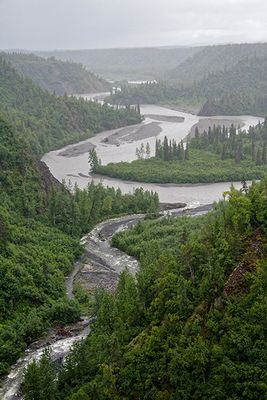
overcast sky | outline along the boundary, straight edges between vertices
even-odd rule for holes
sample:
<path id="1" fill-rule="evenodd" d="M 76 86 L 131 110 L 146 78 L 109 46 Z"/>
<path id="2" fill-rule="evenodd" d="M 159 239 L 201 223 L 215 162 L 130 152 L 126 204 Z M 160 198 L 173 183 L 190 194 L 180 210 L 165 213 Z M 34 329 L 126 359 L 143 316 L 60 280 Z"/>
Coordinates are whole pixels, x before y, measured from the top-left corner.
<path id="1" fill-rule="evenodd" d="M 169 45 L 187 45 L 241 42 L 267 41 L 267 0 L 0 0 L 0 49 L 33 49 L 37 50 L 123 47 Z"/>

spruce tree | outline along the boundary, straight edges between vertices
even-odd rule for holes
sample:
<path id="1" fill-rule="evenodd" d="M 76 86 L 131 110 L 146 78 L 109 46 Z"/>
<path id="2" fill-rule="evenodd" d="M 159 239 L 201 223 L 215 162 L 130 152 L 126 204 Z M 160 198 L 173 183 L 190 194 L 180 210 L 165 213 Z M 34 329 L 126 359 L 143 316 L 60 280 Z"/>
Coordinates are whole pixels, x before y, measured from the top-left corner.
<path id="1" fill-rule="evenodd" d="M 262 163 L 262 153 L 260 148 L 258 148 L 257 152 L 256 161 L 256 165 L 261 165 Z"/>
<path id="2" fill-rule="evenodd" d="M 265 165 L 267 164 L 267 153 L 266 142 L 264 142 L 262 154 L 262 164 Z"/>

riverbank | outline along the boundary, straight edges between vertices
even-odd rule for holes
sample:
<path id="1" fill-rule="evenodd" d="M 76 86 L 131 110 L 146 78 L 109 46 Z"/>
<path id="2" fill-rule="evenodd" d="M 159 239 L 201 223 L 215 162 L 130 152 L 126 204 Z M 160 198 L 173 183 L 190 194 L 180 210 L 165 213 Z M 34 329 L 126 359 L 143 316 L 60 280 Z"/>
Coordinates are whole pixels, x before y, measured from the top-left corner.
<path id="1" fill-rule="evenodd" d="M 126 194 L 141 186 L 145 190 L 156 191 L 161 202 L 169 202 L 170 200 L 176 203 L 181 202 L 200 205 L 203 204 L 211 203 L 222 198 L 222 193 L 230 188 L 232 181 L 240 181 L 240 176 L 237 177 L 229 175 L 229 181 L 225 182 L 192 186 L 187 184 L 159 183 L 159 179 L 155 179 L 155 183 L 145 183 L 150 181 L 148 180 L 140 182 L 140 176 L 136 175 L 136 180 L 131 180 L 114 178 L 103 175 L 93 175 L 89 173 L 87 143 L 91 143 L 95 148 L 98 156 L 101 160 L 103 167 L 110 163 L 129 162 L 136 160 L 136 147 L 140 148 L 142 140 L 134 141 L 130 134 L 127 141 L 121 140 L 119 146 L 113 145 L 108 143 L 108 138 L 119 131 L 115 130 L 101 132 L 90 139 L 62 149 L 48 153 L 43 157 L 43 161 L 47 164 L 52 174 L 60 181 L 64 180 L 70 182 L 74 186 L 76 182 L 79 188 L 85 188 L 93 181 L 116 189 L 120 189 L 123 194 Z M 163 141 L 165 135 L 171 140 L 179 141 L 185 138 L 196 123 L 204 118 L 183 112 L 178 108 L 174 110 L 158 106 L 148 105 L 143 105 L 140 112 L 145 116 L 145 120 L 141 123 L 140 127 L 144 127 L 152 122 L 158 122 L 161 130 L 157 137 Z M 245 125 L 243 129 L 248 129 L 249 125 L 258 124 L 258 117 L 246 116 L 234 116 L 228 117 L 220 116 L 214 118 L 218 123 L 218 118 L 221 124 L 226 119 L 235 123 L 241 119 Z M 149 142 L 152 155 L 155 147 L 156 136 L 144 139 L 143 143 Z M 166 117 L 171 119 L 179 117 L 184 119 L 184 122 L 169 122 L 163 121 Z M 65 152 L 66 149 L 69 153 L 69 156 L 63 156 L 59 153 Z M 156 118 L 161 119 L 161 122 L 151 119 Z M 214 182 L 216 179 L 211 179 L 207 182 Z M 236 187 L 240 188 L 240 183 L 236 183 Z M 210 169 L 207 163 L 206 170 Z M 72 147 L 77 147 L 72 152 Z M 205 169 L 205 164 L 200 168 Z M 192 182 L 197 182 L 197 180 L 192 180 Z M 211 117 L 211 123 L 214 117 Z M 174 180 L 170 182 L 178 182 Z"/>
<path id="2" fill-rule="evenodd" d="M 135 214 L 111 219 L 101 222 L 89 233 L 80 240 L 84 245 L 85 251 L 80 261 L 76 263 L 72 272 L 66 280 L 66 290 L 69 298 L 72 298 L 75 285 L 79 284 L 90 293 L 97 289 L 103 289 L 109 291 L 114 291 L 118 281 L 120 273 L 127 268 L 132 274 L 136 274 L 139 265 L 136 259 L 128 255 L 122 251 L 111 246 L 111 241 L 114 234 L 118 232 L 124 231 L 134 226 L 146 216 L 143 214 Z M 53 361 L 61 362 L 69 352 L 75 342 L 82 340 L 87 336 L 90 330 L 90 318 L 84 317 L 76 323 L 64 326 L 56 326 L 50 329 L 47 336 L 37 341 L 28 347 L 24 354 L 12 368 L 0 391 L 1 399 L 6 400 L 22 399 L 20 388 L 23 377 L 24 370 L 29 363 L 40 358 L 45 348 L 50 348 Z M 200 215 L 209 211 L 212 209 L 212 205 L 207 205 L 193 209 L 181 208 L 182 204 L 175 204 L 175 209 L 166 211 L 171 206 L 166 204 L 161 206 L 165 211 L 167 215 L 174 217 L 185 215 Z"/>
<path id="3" fill-rule="evenodd" d="M 111 163 L 105 166 L 100 164 L 96 169 L 96 174 L 127 181 L 141 182 L 159 184 L 197 184 L 225 182 L 235 182 L 244 180 L 257 180 L 262 178 L 267 172 L 267 165 L 256 165 L 254 161 L 248 159 L 242 160 L 237 164 L 234 159 L 229 159 L 221 160 L 220 156 L 210 151 L 195 149 L 189 149 L 190 156 L 189 160 L 180 161 L 182 160 L 165 161 L 155 157 L 141 160 L 137 160 L 130 163 L 123 162 L 117 163 Z"/>

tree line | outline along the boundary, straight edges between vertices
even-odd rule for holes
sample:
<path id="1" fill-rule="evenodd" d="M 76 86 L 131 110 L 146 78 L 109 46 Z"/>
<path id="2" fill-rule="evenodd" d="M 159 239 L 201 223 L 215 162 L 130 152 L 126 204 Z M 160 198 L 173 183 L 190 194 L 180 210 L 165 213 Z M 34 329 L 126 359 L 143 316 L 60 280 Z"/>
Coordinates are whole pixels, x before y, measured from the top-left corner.
<path id="1" fill-rule="evenodd" d="M 159 139 L 156 139 L 155 150 L 155 157 L 161 159 L 165 161 L 177 160 L 181 161 L 185 160 L 189 160 L 189 144 L 187 141 L 185 147 L 182 139 L 179 143 L 173 139 L 174 140 L 168 140 L 167 136 L 165 136 L 163 142 Z"/>
<path id="2" fill-rule="evenodd" d="M 208 128 L 208 131 L 204 130 L 203 133 L 200 133 L 198 127 L 195 128 L 194 136 L 191 140 L 191 146 L 195 148 L 213 151 L 220 156 L 221 160 L 230 159 L 234 159 L 237 164 L 241 162 L 241 160 L 248 159 L 252 160 L 257 165 L 266 165 L 267 161 L 267 125 L 266 120 L 262 123 L 258 123 L 255 127 L 250 126 L 248 133 L 237 127 L 233 124 L 228 128 L 219 125 Z"/>
<path id="3" fill-rule="evenodd" d="M 230 399 L 256 400 L 265 398 L 267 393 L 266 380 L 267 345 L 265 336 L 266 322 L 266 242 L 267 227 L 265 215 L 267 211 L 266 200 L 267 180 L 263 181 L 241 191 L 231 188 L 225 195 L 225 200 L 214 205 L 214 210 L 207 215 L 197 218 L 189 217 L 140 222 L 136 227 L 113 237 L 113 245 L 138 258 L 140 265 L 140 271 L 135 278 L 125 271 L 121 276 L 116 293 L 110 294 L 102 292 L 97 295 L 91 332 L 86 340 L 76 345 L 61 368 L 56 370 L 49 355 L 45 353 L 41 361 L 29 366 L 25 376 L 25 399 L 42 398 L 42 392 L 46 392 L 46 400 L 131 399 L 148 399 L 181 400 L 211 398 L 215 400 Z"/>

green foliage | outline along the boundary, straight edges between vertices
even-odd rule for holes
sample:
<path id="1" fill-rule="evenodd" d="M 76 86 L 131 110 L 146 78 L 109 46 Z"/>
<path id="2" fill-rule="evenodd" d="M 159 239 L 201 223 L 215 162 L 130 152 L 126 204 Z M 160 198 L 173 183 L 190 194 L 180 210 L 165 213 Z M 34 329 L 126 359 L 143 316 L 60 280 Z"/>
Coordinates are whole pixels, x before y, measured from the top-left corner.
<path id="1" fill-rule="evenodd" d="M 28 368 L 25 373 L 24 388 L 26 393 L 25 400 L 56 400 L 56 395 L 55 390 L 56 388 L 54 372 L 51 357 L 49 352 L 45 351 L 41 357 L 40 361 L 34 361 Z"/>
<path id="2" fill-rule="evenodd" d="M 267 44 L 249 44 L 214 46 L 204 47 L 192 56 L 188 58 L 175 69 L 157 81 L 158 83 L 148 83 L 134 87 L 127 85 L 122 85 L 122 91 L 110 97 L 110 101 L 116 104 L 134 104 L 139 103 L 144 104 L 169 103 L 182 107 L 198 109 L 200 115 L 257 115 L 266 116 L 267 110 L 267 98 L 265 94 L 267 89 L 266 71 L 267 65 Z"/>
<path id="3" fill-rule="evenodd" d="M 81 190 L 76 185 L 73 191 L 73 196 L 67 195 L 67 187 L 62 186 L 60 190 L 52 192 L 48 208 L 50 222 L 56 227 L 70 235 L 75 237 L 79 237 L 83 234 L 88 232 L 98 222 L 105 219 L 124 214 L 135 213 L 153 213 L 158 211 L 159 203 L 158 195 L 153 192 L 145 191 L 141 188 L 135 190 L 133 194 L 122 195 L 120 188 L 116 190 L 112 187 L 105 188 L 102 184 L 95 185 L 92 181 L 85 190 Z"/>
<path id="4" fill-rule="evenodd" d="M 141 122 L 141 117 L 135 110 L 125 109 L 116 110 L 107 105 L 101 105 L 97 103 L 73 97 L 58 97 L 43 90 L 39 87 L 34 85 L 32 81 L 19 75 L 13 67 L 4 59 L 0 57 L 0 109 L 18 131 L 28 142 L 32 150 L 39 155 L 47 151 L 69 143 L 88 138 L 93 134 L 107 129 L 118 128 L 126 125 Z"/>
<path id="5" fill-rule="evenodd" d="M 99 164 L 99 162 L 96 151 L 93 147 L 93 149 L 89 151 L 89 159 L 88 161 L 91 168 L 91 171 L 94 172 L 96 171 Z"/>
<path id="6" fill-rule="evenodd" d="M 128 231 L 118 233 L 113 239 L 113 244 L 140 259 L 140 270 L 136 279 L 124 271 L 115 294 L 99 293 L 95 307 L 96 318 L 89 336 L 84 342 L 76 346 L 59 375 L 57 384 L 58 398 L 71 400 L 82 399 L 201 399 L 210 398 L 215 400 L 238 399 L 264 399 L 267 393 L 266 378 L 267 355 L 266 340 L 266 305 L 267 283 L 266 254 L 266 198 L 267 180 L 253 185 L 246 194 L 233 189 L 227 194 L 228 201 L 222 201 L 214 206 L 214 211 L 199 218 L 186 217 L 175 219 L 165 218 L 155 221 L 143 221 Z"/>
<path id="7" fill-rule="evenodd" d="M 10 364 L 14 363 L 26 346 L 43 334 L 52 323 L 64 324 L 76 321 L 79 317 L 79 308 L 77 302 L 68 300 L 65 293 L 65 275 L 71 271 L 75 259 L 82 253 L 78 240 L 82 234 L 87 232 L 100 220 L 125 213 L 158 211 L 158 196 L 138 189 L 134 194 L 123 196 L 120 191 L 98 185 L 90 184 L 86 190 L 79 190 L 76 186 L 72 195 L 64 185 L 57 184 L 44 166 L 31 153 L 26 141 L 1 116 L 0 126 L 0 251 L 0 374 L 6 373 Z"/>
<path id="8" fill-rule="evenodd" d="M 16 69 L 20 73 L 25 77 L 31 78 L 33 82 L 41 88 L 57 95 L 102 92 L 109 90 L 110 86 L 107 82 L 88 71 L 80 64 L 68 61 L 64 62 L 51 57 L 46 59 L 33 54 L 13 53 L 1 53 L 0 55 L 6 60 L 10 62 Z"/>
<path id="9" fill-rule="evenodd" d="M 206 183 L 230 181 L 231 182 L 246 180 L 260 179 L 265 176 L 267 171 L 266 162 L 266 150 L 267 126 L 266 121 L 254 127 L 250 127 L 249 133 L 239 131 L 232 125 L 229 130 L 224 127 L 216 126 L 210 127 L 208 131 L 200 134 L 197 127 L 195 137 L 188 141 L 185 151 L 182 141 L 178 146 L 176 142 L 169 142 L 166 137 L 164 142 L 156 141 L 156 157 L 136 160 L 130 163 L 126 162 L 112 163 L 104 166 L 100 165 L 96 168 L 98 173 L 121 179 L 144 182 L 163 183 Z"/>

